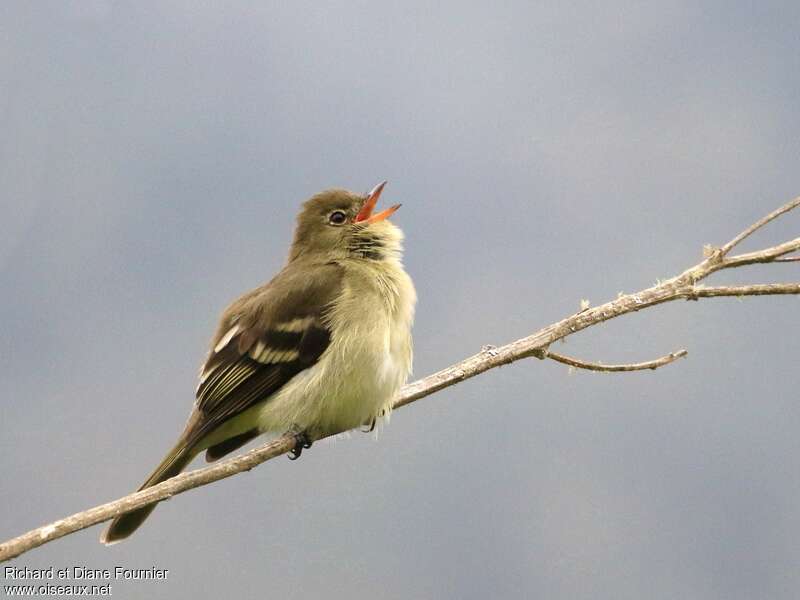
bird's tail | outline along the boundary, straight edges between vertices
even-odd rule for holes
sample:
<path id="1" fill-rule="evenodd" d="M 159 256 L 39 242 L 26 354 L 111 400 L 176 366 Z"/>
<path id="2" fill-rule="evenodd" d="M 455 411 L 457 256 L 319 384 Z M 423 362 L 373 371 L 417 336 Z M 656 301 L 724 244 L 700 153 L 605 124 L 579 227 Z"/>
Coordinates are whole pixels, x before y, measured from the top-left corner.
<path id="1" fill-rule="evenodd" d="M 137 491 L 151 487 L 172 477 L 184 470 L 197 454 L 196 450 L 188 445 L 183 436 L 176 445 L 166 456 Z M 112 545 L 125 539 L 135 532 L 138 528 L 156 507 L 155 503 L 140 508 L 114 518 L 100 538 L 101 544 Z"/>

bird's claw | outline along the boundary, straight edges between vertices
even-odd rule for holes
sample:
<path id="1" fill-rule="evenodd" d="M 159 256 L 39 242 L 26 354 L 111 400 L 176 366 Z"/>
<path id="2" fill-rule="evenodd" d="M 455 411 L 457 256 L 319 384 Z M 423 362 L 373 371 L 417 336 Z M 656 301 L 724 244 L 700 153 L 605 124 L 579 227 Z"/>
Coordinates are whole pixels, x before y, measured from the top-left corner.
<path id="1" fill-rule="evenodd" d="M 294 433 L 295 440 L 296 442 L 289 454 L 289 460 L 296 460 L 301 456 L 303 449 L 309 449 L 313 443 L 309 438 L 305 431 Z"/>

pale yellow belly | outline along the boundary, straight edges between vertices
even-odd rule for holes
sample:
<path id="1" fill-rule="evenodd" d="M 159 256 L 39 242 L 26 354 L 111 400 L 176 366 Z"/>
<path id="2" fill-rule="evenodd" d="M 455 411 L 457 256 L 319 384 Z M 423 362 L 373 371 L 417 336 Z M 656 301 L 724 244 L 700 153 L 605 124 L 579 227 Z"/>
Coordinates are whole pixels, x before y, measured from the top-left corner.
<path id="1" fill-rule="evenodd" d="M 265 431 L 283 431 L 294 428 L 328 434 L 359 427 L 391 408 L 394 397 L 409 373 L 410 367 L 404 356 L 393 353 L 386 336 L 374 335 L 357 336 L 343 344 L 333 344 L 316 365 L 297 375 L 279 392 L 263 405 L 259 417 L 259 427 Z"/>
<path id="2" fill-rule="evenodd" d="M 351 429 L 371 422 L 376 417 L 390 410 L 395 396 L 410 374 L 412 360 L 411 327 L 416 296 L 410 279 L 399 266 L 383 267 L 377 271 L 360 263 L 351 269 L 348 284 L 331 312 L 330 323 L 333 333 L 331 343 L 317 364 L 297 375 L 263 405 L 259 412 L 258 426 L 264 431 L 285 431 L 291 428 L 329 434 Z"/>

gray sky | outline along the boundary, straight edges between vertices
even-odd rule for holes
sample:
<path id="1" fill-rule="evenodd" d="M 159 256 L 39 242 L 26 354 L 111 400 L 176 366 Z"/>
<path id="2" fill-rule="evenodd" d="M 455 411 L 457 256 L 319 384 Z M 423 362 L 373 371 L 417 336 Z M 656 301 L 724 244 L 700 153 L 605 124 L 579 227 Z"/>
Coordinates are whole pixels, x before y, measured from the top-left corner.
<path id="1" fill-rule="evenodd" d="M 284 260 L 298 203 L 322 188 L 340 186 L 362 191 L 387 178 L 386 201 L 404 203 L 394 220 L 407 232 L 406 264 L 418 287 L 415 374 L 421 377 L 479 350 L 482 344 L 512 341 L 575 311 L 583 297 L 597 303 L 648 286 L 697 262 L 704 243 L 719 243 L 800 192 L 800 5 L 794 2 L 418 3 L 258 3 L 61 1 L 16 2 L 0 6 L 0 379 L 2 383 L 0 537 L 4 538 L 132 491 L 173 443 L 192 405 L 196 373 L 219 312 L 232 298 L 271 277 Z M 116 598 L 264 597 L 670 599 L 796 598 L 800 589 L 800 462 L 797 297 L 676 303 L 633 315 L 571 337 L 562 351 L 604 362 L 643 360 L 686 346 L 690 357 L 660 371 L 618 375 L 571 374 L 561 365 L 529 361 L 495 371 L 398 411 L 378 439 L 360 434 L 316 446 L 295 463 L 281 458 L 242 476 L 164 502 L 135 538 L 109 549 L 98 545 L 99 527 L 56 541 L 13 562 L 17 566 L 169 568 L 167 583 L 113 583 Z M 759 267 L 712 281 L 798 281 L 800 265 Z M 800 215 L 791 215 L 747 243 L 750 250 L 797 236 Z"/>

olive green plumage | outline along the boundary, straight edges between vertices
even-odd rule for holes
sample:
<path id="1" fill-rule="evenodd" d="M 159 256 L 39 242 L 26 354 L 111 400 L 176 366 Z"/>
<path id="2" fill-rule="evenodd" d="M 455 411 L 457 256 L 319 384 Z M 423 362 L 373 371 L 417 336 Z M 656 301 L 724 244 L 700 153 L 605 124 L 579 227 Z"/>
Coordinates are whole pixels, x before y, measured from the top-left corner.
<path id="1" fill-rule="evenodd" d="M 271 281 L 241 296 L 223 312 L 200 376 L 195 405 L 179 441 L 139 489 L 147 488 L 180 473 L 199 453 L 206 451 L 206 460 L 215 460 L 237 449 L 264 432 L 304 431 L 314 435 L 335 433 L 370 422 L 391 409 L 392 400 L 410 372 L 412 355 L 410 331 L 416 297 L 412 283 L 401 264 L 403 233 L 386 219 L 397 207 L 371 214 L 383 188 L 383 183 L 366 196 L 338 189 L 321 192 L 302 204 L 287 264 Z M 115 518 L 100 539 L 108 545 L 123 540 L 137 529 L 156 505 L 150 505 Z"/>

